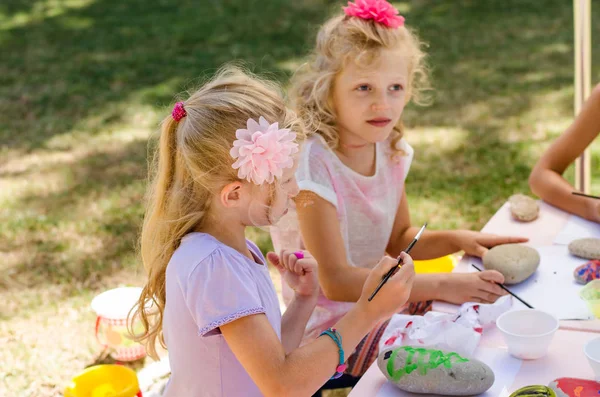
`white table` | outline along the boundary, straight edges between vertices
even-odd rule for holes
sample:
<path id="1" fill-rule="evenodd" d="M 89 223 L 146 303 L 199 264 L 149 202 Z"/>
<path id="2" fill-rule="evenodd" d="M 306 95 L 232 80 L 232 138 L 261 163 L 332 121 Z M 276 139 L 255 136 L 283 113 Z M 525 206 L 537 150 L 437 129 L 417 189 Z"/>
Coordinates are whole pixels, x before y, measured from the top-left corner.
<path id="1" fill-rule="evenodd" d="M 583 352 L 583 346 L 590 340 L 599 336 L 595 333 L 567 330 L 559 330 L 555 335 L 547 356 L 537 360 L 523 361 L 515 379 L 512 384 L 506 386 L 509 394 L 522 387 L 535 384 L 547 385 L 552 381 L 561 377 L 573 377 L 592 380 L 594 375 Z M 350 397 L 376 397 L 378 393 L 387 380 L 375 362 L 349 394 Z M 505 345 L 498 330 L 494 328 L 483 335 L 480 347 L 497 347 L 505 350 Z M 395 389 L 392 393 L 386 393 L 385 397 L 404 396 L 408 394 Z"/>
<path id="2" fill-rule="evenodd" d="M 589 321 L 561 321 L 560 328 L 556 333 L 550 346 L 548 355 L 541 359 L 523 362 L 512 384 L 506 385 L 509 394 L 521 387 L 534 384 L 546 385 L 555 379 L 562 377 L 574 377 L 592 380 L 594 375 L 589 365 L 582 348 L 590 340 L 600 336 L 600 320 Z M 508 204 L 504 204 L 494 215 L 481 231 L 501 235 L 528 236 L 530 245 L 551 245 L 555 237 L 564 226 L 569 218 L 568 214 L 541 201 L 540 206 L 540 216 L 536 221 L 529 223 L 520 223 L 513 220 L 510 214 Z M 350 397 L 375 397 L 387 381 L 375 362 L 350 393 Z M 501 349 L 506 352 L 506 346 L 500 333 L 493 324 L 483 332 L 480 346 Z M 442 302 L 434 302 L 433 310 L 441 312 L 456 312 L 458 306 Z M 466 272 L 471 261 L 469 257 L 464 257 L 453 271 L 458 272 Z M 385 388 L 389 391 L 385 396 L 405 396 L 405 393 L 393 388 Z"/>
<path id="3" fill-rule="evenodd" d="M 527 245 L 537 246 L 544 245 L 552 245 L 556 236 L 564 226 L 569 218 L 569 214 L 543 202 L 540 202 L 540 215 L 534 222 L 524 223 L 513 220 L 510 214 L 508 203 L 506 203 L 500 208 L 483 228 L 482 232 L 508 236 L 520 236 L 529 238 Z M 600 320 L 591 320 L 585 321 L 560 321 L 560 329 L 580 330 L 600 333 Z M 459 306 L 443 302 L 435 301 L 432 306 L 432 310 L 441 312 L 450 313 L 456 312 Z M 453 272 L 468 272 L 472 258 L 467 256 L 461 259 L 455 268 Z"/>

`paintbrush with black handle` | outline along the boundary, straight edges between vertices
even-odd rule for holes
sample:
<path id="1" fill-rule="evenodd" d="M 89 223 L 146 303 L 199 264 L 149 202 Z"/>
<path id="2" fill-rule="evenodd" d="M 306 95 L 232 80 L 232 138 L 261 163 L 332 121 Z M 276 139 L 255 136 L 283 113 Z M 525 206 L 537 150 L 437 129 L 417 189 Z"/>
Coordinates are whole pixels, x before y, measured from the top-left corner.
<path id="1" fill-rule="evenodd" d="M 384 284 L 385 284 L 394 273 L 402 264 L 402 261 L 399 257 L 397 265 L 391 268 L 385 275 L 380 283 L 369 298 L 368 301 L 371 301 Z M 427 222 L 426 222 L 421 228 L 415 237 L 404 252 L 408 254 L 417 242 L 427 226 Z"/>

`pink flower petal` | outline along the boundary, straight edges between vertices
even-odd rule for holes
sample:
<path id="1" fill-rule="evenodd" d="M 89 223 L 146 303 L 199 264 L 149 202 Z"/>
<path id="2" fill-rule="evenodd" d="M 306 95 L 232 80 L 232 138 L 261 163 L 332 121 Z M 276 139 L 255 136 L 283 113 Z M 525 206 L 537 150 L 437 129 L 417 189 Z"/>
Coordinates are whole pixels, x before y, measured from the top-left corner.
<path id="1" fill-rule="evenodd" d="M 247 130 L 252 134 L 256 132 L 261 130 L 261 128 L 259 124 L 253 119 L 249 118 L 247 122 Z"/>
<path id="2" fill-rule="evenodd" d="M 262 116 L 260 116 L 259 119 L 259 123 L 260 127 L 264 130 L 268 130 L 271 124 Z"/>
<path id="3" fill-rule="evenodd" d="M 251 134 L 249 130 L 245 129 L 240 129 L 236 130 L 236 137 L 237 139 L 246 140 L 250 140 L 251 136 Z"/>

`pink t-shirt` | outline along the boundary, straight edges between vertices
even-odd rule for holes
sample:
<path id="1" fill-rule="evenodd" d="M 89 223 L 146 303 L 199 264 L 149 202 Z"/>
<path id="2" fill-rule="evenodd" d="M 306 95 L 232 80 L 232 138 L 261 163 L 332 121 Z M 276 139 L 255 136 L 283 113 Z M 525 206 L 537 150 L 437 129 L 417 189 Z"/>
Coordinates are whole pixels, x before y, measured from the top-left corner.
<path id="1" fill-rule="evenodd" d="M 201 396 L 211 397 L 250 396 L 261 396 L 260 391 L 230 349 L 220 331 L 219 327 L 242 317 L 259 313 L 264 313 L 278 336 L 281 340 L 281 315 L 277 296 L 263 255 L 253 243 L 248 240 L 247 244 L 256 261 L 251 260 L 234 249 L 220 242 L 209 234 L 199 233 L 190 233 L 183 238 L 179 247 L 173 254 L 166 271 L 166 304 L 163 321 L 163 328 L 171 369 L 171 376 L 164 392 L 163 397 Z"/>
<path id="2" fill-rule="evenodd" d="M 392 152 L 389 141 L 376 143 L 376 170 L 373 176 L 364 176 L 347 167 L 328 146 L 319 134 L 308 139 L 302 150 L 296 175 L 300 189 L 313 192 L 333 205 L 336 209 L 348 262 L 351 266 L 369 268 L 374 267 L 385 254 L 404 187 L 404 183 L 413 158 L 413 150 L 403 138 L 396 146 L 403 151 L 404 155 Z M 315 338 L 325 329 L 334 325 L 355 304 L 350 302 L 339 302 L 329 300 L 321 293 L 316 307 L 307 325 L 303 343 Z M 271 235 L 276 250 L 304 248 L 299 229 L 296 211 L 292 210 L 271 228 Z M 288 302 L 291 296 L 291 290 L 284 283 L 283 288 L 284 301 Z"/>

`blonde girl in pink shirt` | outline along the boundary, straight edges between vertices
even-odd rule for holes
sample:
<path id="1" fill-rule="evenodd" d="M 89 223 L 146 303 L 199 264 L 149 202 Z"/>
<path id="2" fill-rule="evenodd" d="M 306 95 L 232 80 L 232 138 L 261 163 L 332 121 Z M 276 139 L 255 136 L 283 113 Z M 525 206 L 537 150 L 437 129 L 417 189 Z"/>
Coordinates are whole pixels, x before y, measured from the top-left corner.
<path id="1" fill-rule="evenodd" d="M 308 64 L 298 72 L 290 94 L 299 117 L 314 123 L 316 132 L 309 137 L 300 156 L 297 176 L 300 192 L 296 200 L 296 212 L 288 214 L 271 233 L 277 249 L 306 248 L 317 259 L 322 293 L 305 332 L 305 341 L 311 340 L 353 308 L 359 297 L 370 270 L 386 254 L 396 256 L 413 239 L 418 229 L 411 224 L 405 189 L 405 183 L 413 157 L 413 150 L 403 137 L 402 114 L 405 106 L 411 99 L 419 102 L 427 81 L 422 45 L 415 33 L 404 25 L 404 18 L 385 0 L 356 0 L 320 28 L 315 48 Z M 455 303 L 472 302 L 493 302 L 504 292 L 495 284 L 504 282 L 503 276 L 495 270 L 469 274 L 417 274 L 409 299 L 413 304 L 405 312 L 422 313 L 429 308 L 428 301 L 436 299 Z M 469 255 L 482 256 L 489 248 L 499 244 L 522 242 L 527 239 L 495 236 L 467 230 L 443 231 L 426 230 L 411 254 L 417 259 L 428 259 L 442 256 L 462 250 Z M 378 341 L 386 325 L 385 321 L 378 325 L 360 345 L 349 361 L 348 374 L 360 376 L 376 357 Z"/>

